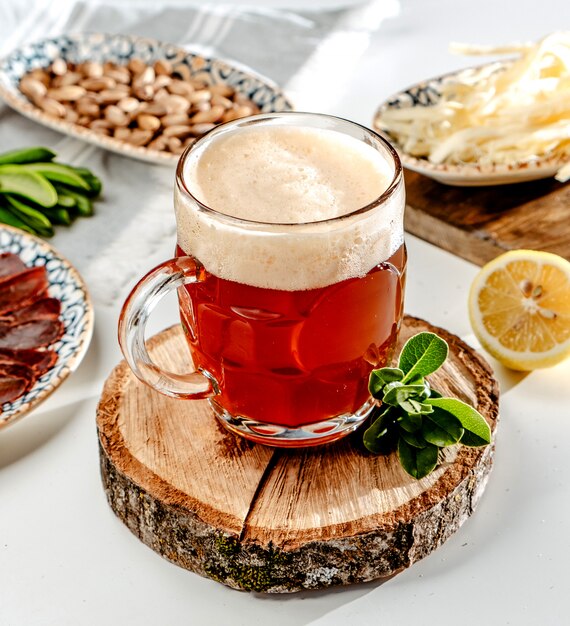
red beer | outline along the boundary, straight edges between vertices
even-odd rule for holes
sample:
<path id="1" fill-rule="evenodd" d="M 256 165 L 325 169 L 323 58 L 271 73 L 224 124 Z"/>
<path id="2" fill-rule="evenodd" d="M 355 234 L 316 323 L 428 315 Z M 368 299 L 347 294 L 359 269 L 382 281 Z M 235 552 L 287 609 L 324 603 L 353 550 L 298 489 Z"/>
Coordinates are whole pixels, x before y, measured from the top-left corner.
<path id="1" fill-rule="evenodd" d="M 324 421 L 334 416 L 356 412 L 369 398 L 367 383 L 371 368 L 384 366 L 391 358 L 402 314 L 406 258 L 403 244 L 391 258 L 375 267 L 364 277 L 352 278 L 322 288 L 297 291 L 284 291 L 249 286 L 207 274 L 204 281 L 179 289 L 181 317 L 195 365 L 213 375 L 221 389 L 216 402 L 232 415 L 283 426 L 294 427 Z M 178 246 L 177 256 L 186 255 Z"/>

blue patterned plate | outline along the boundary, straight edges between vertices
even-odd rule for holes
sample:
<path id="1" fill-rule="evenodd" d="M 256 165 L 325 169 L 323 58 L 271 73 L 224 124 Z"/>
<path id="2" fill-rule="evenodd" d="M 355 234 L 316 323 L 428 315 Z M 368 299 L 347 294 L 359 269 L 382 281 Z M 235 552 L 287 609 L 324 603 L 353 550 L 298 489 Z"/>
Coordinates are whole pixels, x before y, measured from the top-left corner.
<path id="1" fill-rule="evenodd" d="M 410 87 L 394 95 L 380 105 L 374 116 L 373 125 L 375 129 L 392 143 L 398 152 L 404 167 L 424 175 L 444 184 L 459 186 L 473 186 L 496 185 L 530 181 L 554 176 L 564 164 L 564 159 L 560 157 L 543 157 L 529 161 L 501 164 L 480 165 L 476 163 L 454 164 L 433 164 L 426 158 L 413 156 L 406 153 L 391 134 L 383 130 L 382 115 L 388 109 L 399 108 L 430 107 L 441 98 L 440 86 L 445 83 L 455 81 L 459 75 L 468 76 L 481 69 L 480 66 L 461 70 L 424 81 Z M 504 63 L 496 62 L 489 65 L 498 72 L 504 67 Z"/>
<path id="2" fill-rule="evenodd" d="M 124 65 L 132 58 L 138 58 L 149 64 L 161 59 L 169 60 L 174 70 L 184 77 L 198 77 L 209 84 L 225 83 L 231 86 L 239 93 L 250 99 L 264 112 L 278 112 L 292 109 L 292 105 L 283 93 L 275 84 L 246 67 L 218 59 L 212 59 L 190 53 L 175 45 L 130 35 L 86 33 L 60 36 L 41 40 L 14 50 L 0 62 L 0 96 L 9 106 L 29 118 L 56 130 L 117 153 L 150 162 L 175 165 L 179 159 L 177 155 L 132 145 L 118 139 L 102 135 L 82 126 L 48 115 L 28 100 L 20 91 L 18 87 L 21 77 L 33 69 L 48 67 L 55 58 L 62 58 L 69 62 L 78 63 L 89 60 L 99 62 L 108 61 Z"/>
<path id="3" fill-rule="evenodd" d="M 61 300 L 61 313 L 60 318 L 64 325 L 64 336 L 49 347 L 58 354 L 57 361 L 35 384 L 28 392 L 11 403 L 4 404 L 0 416 L 0 429 L 14 422 L 50 395 L 77 367 L 85 354 L 92 336 L 94 316 L 91 301 L 85 285 L 77 270 L 53 248 L 44 241 L 18 229 L 2 224 L 0 228 L 0 253 L 9 252 L 17 254 L 28 267 L 45 265 L 48 277 L 49 285 L 48 295 Z"/>

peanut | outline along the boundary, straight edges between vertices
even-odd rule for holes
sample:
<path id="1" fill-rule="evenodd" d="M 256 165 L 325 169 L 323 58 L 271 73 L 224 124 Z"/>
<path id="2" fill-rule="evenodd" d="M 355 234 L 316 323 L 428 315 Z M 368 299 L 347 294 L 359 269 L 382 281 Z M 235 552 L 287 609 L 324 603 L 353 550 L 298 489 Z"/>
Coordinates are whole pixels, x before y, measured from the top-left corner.
<path id="1" fill-rule="evenodd" d="M 201 65 L 199 60 L 190 67 L 182 63 L 175 65 L 165 59 L 147 65 L 142 59 L 132 57 L 126 65 L 118 65 L 112 62 L 85 61 L 75 64 L 58 57 L 46 68 L 34 69 L 21 78 L 19 88 L 24 95 L 47 114 L 90 129 L 95 132 L 137 146 L 145 146 L 149 149 L 179 154 L 199 137 L 221 123 L 259 112 L 259 108 L 250 100 L 225 83 L 209 85 L 206 77 L 198 75 Z"/>

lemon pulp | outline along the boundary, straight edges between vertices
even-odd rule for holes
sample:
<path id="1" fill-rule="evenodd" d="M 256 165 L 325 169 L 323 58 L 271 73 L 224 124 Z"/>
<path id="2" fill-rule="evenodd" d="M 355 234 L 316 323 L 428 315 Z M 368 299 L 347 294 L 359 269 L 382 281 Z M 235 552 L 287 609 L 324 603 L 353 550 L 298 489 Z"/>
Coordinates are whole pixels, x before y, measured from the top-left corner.
<path id="1" fill-rule="evenodd" d="M 526 250 L 517 250 L 503 254 L 484 266 L 473 281 L 469 298 L 469 313 L 474 332 L 485 349 L 506 366 L 519 370 L 529 370 L 554 365 L 570 355 L 570 263 L 561 257 L 551 253 Z"/>

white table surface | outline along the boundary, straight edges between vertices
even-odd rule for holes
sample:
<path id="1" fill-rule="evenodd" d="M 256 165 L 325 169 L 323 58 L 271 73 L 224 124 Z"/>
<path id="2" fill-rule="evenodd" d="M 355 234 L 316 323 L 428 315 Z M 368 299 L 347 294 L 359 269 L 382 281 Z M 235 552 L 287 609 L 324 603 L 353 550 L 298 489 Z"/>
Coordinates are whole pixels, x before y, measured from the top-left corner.
<path id="1" fill-rule="evenodd" d="M 130 624 L 260 625 L 413 624 L 568 625 L 570 482 L 570 361 L 551 369 L 526 375 L 510 373 L 493 362 L 502 388 L 501 413 L 495 465 L 486 491 L 474 516 L 439 550 L 388 582 L 286 596 L 267 596 L 238 592 L 174 566 L 143 545 L 112 515 L 100 483 L 94 413 L 103 382 L 120 357 L 115 337 L 119 301 L 112 307 L 96 305 L 96 327 L 90 350 L 79 369 L 54 396 L 20 422 L 0 434 L 0 622 L 1 626 Z M 567 25 L 570 12 L 566 0 L 477 0 L 402 0 L 400 15 L 382 24 L 348 89 L 329 111 L 368 124 L 376 105 L 394 91 L 417 80 L 465 65 L 468 61 L 447 54 L 449 40 L 486 43 L 533 39 Z M 467 291 L 477 267 L 408 235 L 409 263 L 407 311 L 436 323 L 473 342 L 466 309 Z M 156 330 L 176 320 L 175 310 L 161 309 L 154 321 Z M 172 247 L 169 242 L 149 264 L 171 255 Z"/>

